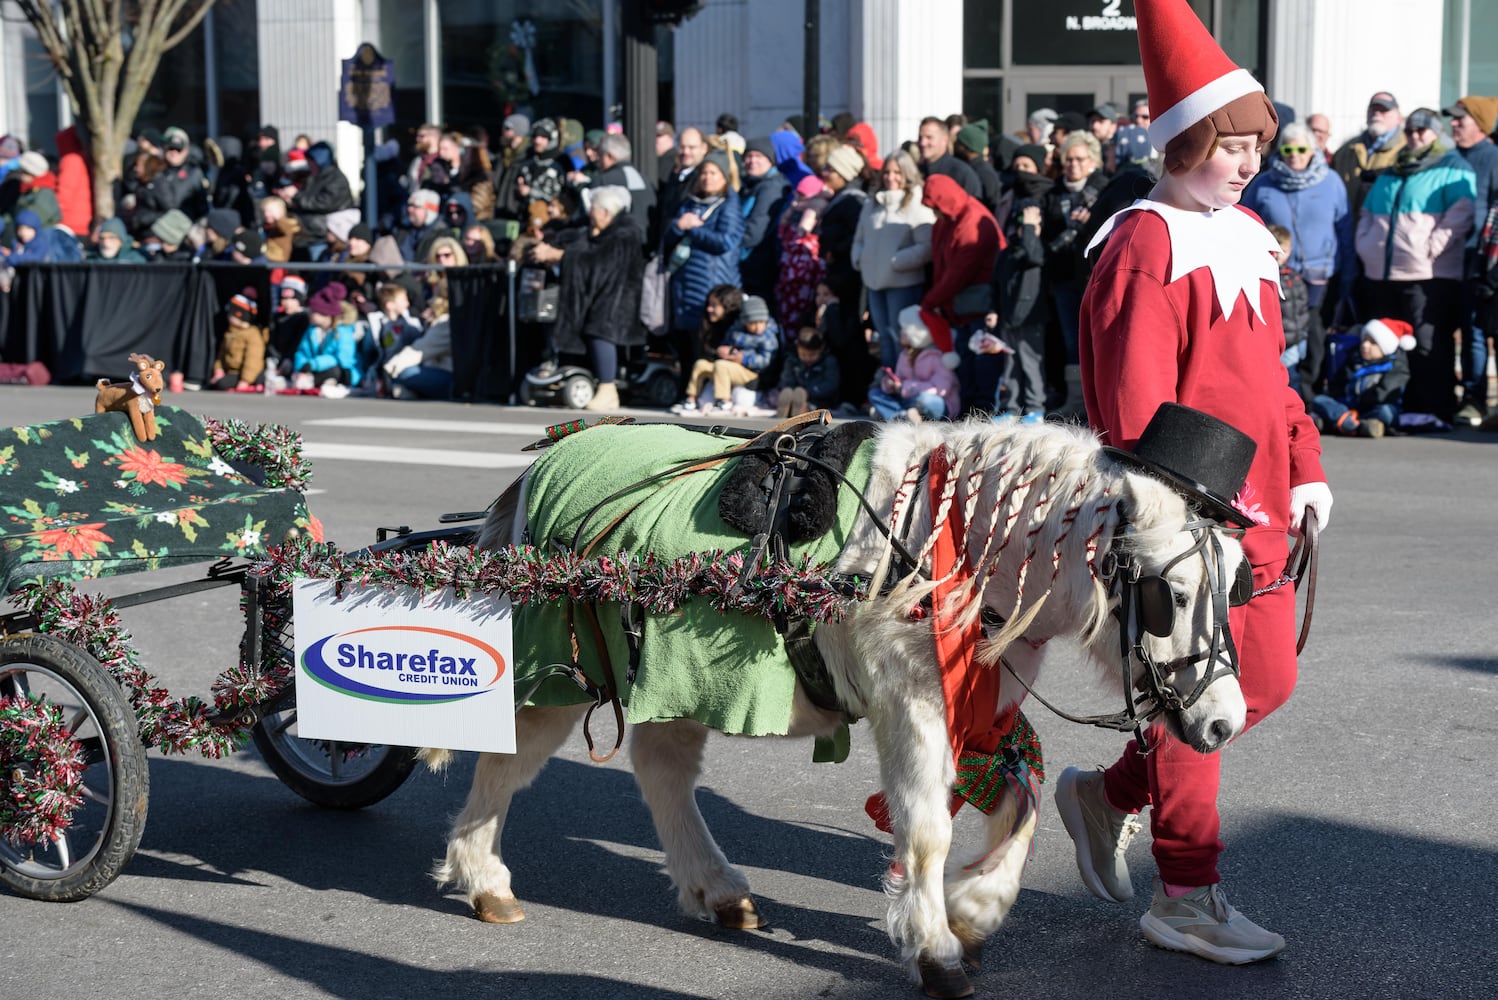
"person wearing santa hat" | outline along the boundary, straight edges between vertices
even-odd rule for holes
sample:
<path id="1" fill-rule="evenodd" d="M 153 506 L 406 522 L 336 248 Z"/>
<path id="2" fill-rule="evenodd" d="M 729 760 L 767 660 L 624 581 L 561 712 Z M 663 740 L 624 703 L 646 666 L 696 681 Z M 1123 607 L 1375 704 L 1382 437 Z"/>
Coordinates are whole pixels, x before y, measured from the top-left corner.
<path id="1" fill-rule="evenodd" d="M 885 421 L 903 419 L 914 422 L 955 418 L 959 411 L 960 397 L 958 381 L 955 372 L 960 358 L 954 350 L 952 327 L 940 316 L 915 304 L 902 310 L 898 317 L 901 350 L 894 368 L 884 367 L 876 384 L 869 389 L 870 415 Z"/>
<path id="2" fill-rule="evenodd" d="M 1163 154 L 1163 175 L 1149 196 L 1107 220 L 1088 249 L 1104 244 L 1083 297 L 1079 336 L 1082 382 L 1089 421 L 1109 446 L 1131 448 L 1161 402 L 1177 402 L 1205 411 L 1250 435 L 1258 446 L 1247 480 L 1233 504 L 1250 524 L 1243 543 L 1257 590 L 1275 582 L 1288 559 L 1287 531 L 1298 531 L 1306 517 L 1325 529 L 1333 499 L 1320 464 L 1320 437 L 1278 361 L 1284 347 L 1275 256 L 1278 244 L 1257 217 L 1236 205 L 1277 131 L 1278 118 L 1258 81 L 1229 60 L 1184 0 L 1136 0 L 1135 8 L 1151 112 L 1150 140 Z M 1056 786 L 1057 808 L 1075 844 L 1079 869 L 1090 892 L 1117 903 L 1134 897 L 1124 849 L 1139 826 L 1136 814 L 1148 805 L 1158 877 L 1150 907 L 1139 923 L 1149 942 L 1229 965 L 1264 960 L 1282 951 L 1285 940 L 1232 908 L 1219 884 L 1218 754 L 1201 755 L 1157 725 L 1147 732 L 1148 754 L 1132 740 L 1118 761 L 1099 774 L 1067 769 Z M 1288 698 L 1296 678 L 1294 589 L 1279 586 L 1230 611 L 1230 628 L 1238 649 L 1248 728 L 1261 721 Z"/>
<path id="3" fill-rule="evenodd" d="M 1417 343 L 1411 324 L 1395 319 L 1372 319 L 1363 326 L 1357 351 L 1350 351 L 1341 367 L 1330 379 L 1327 393 L 1315 395 L 1311 404 L 1312 417 L 1319 430 L 1333 430 L 1340 435 L 1379 438 L 1399 420 L 1405 388 L 1410 380 L 1410 367 L 1406 355 Z"/>

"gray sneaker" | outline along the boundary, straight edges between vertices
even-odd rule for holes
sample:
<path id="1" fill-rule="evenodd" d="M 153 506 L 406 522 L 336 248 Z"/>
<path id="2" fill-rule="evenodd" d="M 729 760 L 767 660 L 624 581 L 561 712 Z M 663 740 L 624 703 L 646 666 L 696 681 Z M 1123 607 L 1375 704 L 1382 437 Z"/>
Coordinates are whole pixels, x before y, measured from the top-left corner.
<path id="1" fill-rule="evenodd" d="M 1074 842 L 1078 867 L 1084 883 L 1093 894 L 1106 901 L 1123 902 L 1133 899 L 1134 892 L 1125 858 L 1126 848 L 1141 828 L 1137 815 L 1118 811 L 1106 802 L 1103 789 L 1103 772 L 1097 771 L 1084 774 L 1074 767 L 1068 767 L 1057 782 L 1055 794 L 1056 805 L 1065 827 Z"/>
<path id="2" fill-rule="evenodd" d="M 1190 953 L 1221 964 L 1239 965 L 1262 961 L 1284 950 L 1285 942 L 1281 936 L 1256 925 L 1230 905 L 1220 884 L 1200 887 L 1183 896 L 1170 898 L 1157 878 L 1151 909 L 1141 919 L 1140 924 L 1145 937 L 1153 944 L 1166 949 Z"/>

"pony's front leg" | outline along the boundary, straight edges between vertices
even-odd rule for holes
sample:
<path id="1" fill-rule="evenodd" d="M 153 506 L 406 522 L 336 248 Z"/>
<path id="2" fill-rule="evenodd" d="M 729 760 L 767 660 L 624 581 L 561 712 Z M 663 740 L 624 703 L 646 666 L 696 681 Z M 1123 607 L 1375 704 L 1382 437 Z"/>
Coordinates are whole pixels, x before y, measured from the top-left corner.
<path id="1" fill-rule="evenodd" d="M 898 699 L 882 703 L 870 718 L 879 754 L 882 782 L 894 836 L 895 859 L 886 877 L 888 933 L 913 978 L 919 979 L 929 996 L 964 997 L 974 992 L 961 968 L 962 944 L 948 925 L 944 888 L 944 870 L 952 839 L 952 821 L 948 805 L 954 773 L 942 702 L 918 696 L 909 700 Z"/>
<path id="2" fill-rule="evenodd" d="M 525 917 L 511 889 L 511 873 L 501 858 L 501 837 L 513 794 L 529 786 L 552 754 L 558 749 L 588 706 L 579 705 L 558 707 L 526 707 L 516 713 L 516 754 L 480 754 L 467 803 L 452 828 L 445 857 L 432 874 L 439 884 L 455 883 L 468 897 L 477 918 L 490 923 L 517 923 Z"/>
<path id="3" fill-rule="evenodd" d="M 964 960 L 975 968 L 981 966 L 983 943 L 997 930 L 1017 898 L 1020 882 L 1037 822 L 1038 810 L 1023 794 L 1008 786 L 993 812 L 985 818 L 985 835 L 981 853 L 974 860 L 950 870 L 947 880 L 946 903 L 949 925 L 962 943 Z"/>
<path id="4" fill-rule="evenodd" d="M 708 830 L 695 801 L 695 787 L 699 774 L 708 729 L 693 720 L 680 720 L 634 725 L 630 750 L 634 771 L 666 857 L 666 868 L 677 890 L 681 912 L 736 929 L 751 929 L 763 926 L 744 875 L 730 865 Z"/>

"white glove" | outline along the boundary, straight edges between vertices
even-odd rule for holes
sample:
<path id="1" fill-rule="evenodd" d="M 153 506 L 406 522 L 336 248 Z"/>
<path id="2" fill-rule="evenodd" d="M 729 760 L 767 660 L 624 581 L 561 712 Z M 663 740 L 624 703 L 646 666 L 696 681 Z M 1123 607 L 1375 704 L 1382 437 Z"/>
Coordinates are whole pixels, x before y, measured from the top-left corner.
<path id="1" fill-rule="evenodd" d="M 422 359 L 422 352 L 410 346 L 406 346 L 384 363 L 383 369 L 390 378 L 396 378 L 404 371 L 419 364 Z"/>
<path id="2" fill-rule="evenodd" d="M 1314 515 L 1317 530 L 1324 531 L 1328 525 L 1330 511 L 1333 504 L 1333 496 L 1326 482 L 1311 482 L 1292 487 L 1290 493 L 1290 529 L 1299 534 L 1307 509 Z"/>

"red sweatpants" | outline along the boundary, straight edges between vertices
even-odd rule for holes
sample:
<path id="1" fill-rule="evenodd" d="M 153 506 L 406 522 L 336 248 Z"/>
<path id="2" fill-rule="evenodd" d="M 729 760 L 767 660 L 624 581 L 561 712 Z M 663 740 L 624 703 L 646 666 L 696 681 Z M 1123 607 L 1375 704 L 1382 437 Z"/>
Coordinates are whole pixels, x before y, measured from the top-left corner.
<path id="1" fill-rule="evenodd" d="M 1149 805 L 1154 858 L 1162 881 L 1181 886 L 1200 886 L 1220 882 L 1217 861 L 1222 849 L 1217 802 L 1221 751 L 1204 756 L 1169 735 L 1161 725 L 1151 727 L 1147 736 L 1155 749 L 1147 756 L 1139 755 L 1137 742 L 1131 739 L 1121 758 L 1105 772 L 1104 789 L 1109 802 L 1117 809 L 1135 812 Z M 1288 585 L 1254 599 L 1244 607 L 1230 609 L 1230 626 L 1239 656 L 1241 689 L 1247 705 L 1246 731 L 1287 701 L 1297 676 L 1294 589 Z M 1283 562 L 1272 567 L 1254 567 L 1254 583 L 1256 590 L 1278 578 Z"/>

